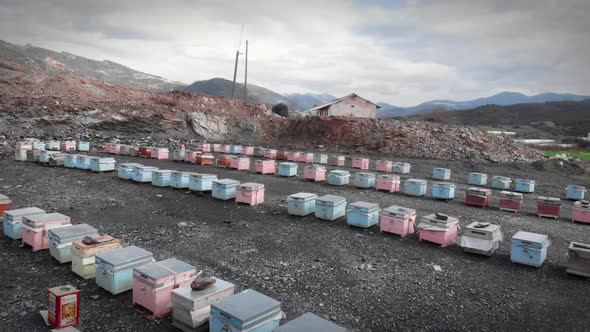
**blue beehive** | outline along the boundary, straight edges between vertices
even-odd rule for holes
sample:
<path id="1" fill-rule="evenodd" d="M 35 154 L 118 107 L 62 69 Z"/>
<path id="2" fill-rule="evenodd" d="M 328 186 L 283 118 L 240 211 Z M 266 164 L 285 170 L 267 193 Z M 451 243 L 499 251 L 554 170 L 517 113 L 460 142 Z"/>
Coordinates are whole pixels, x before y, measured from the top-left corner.
<path id="1" fill-rule="evenodd" d="M 378 204 L 359 201 L 347 205 L 347 223 L 352 226 L 367 228 L 372 226 L 378 223 L 379 217 L 379 213 L 380 209 Z"/>
<path id="2" fill-rule="evenodd" d="M 471 172 L 469 175 L 468 180 L 468 184 L 472 185 L 483 186 L 487 184 L 487 174 L 483 173 Z"/>
<path id="3" fill-rule="evenodd" d="M 117 173 L 119 178 L 123 179 L 128 180 L 132 179 L 133 175 L 134 170 L 135 171 L 136 167 L 143 166 L 142 164 L 134 163 L 121 163 L 123 164 L 119 164 Z"/>
<path id="4" fill-rule="evenodd" d="M 505 190 L 506 189 L 510 189 L 510 188 L 512 181 L 509 177 L 499 176 L 493 176 L 491 182 L 491 187 L 493 188 Z"/>
<path id="5" fill-rule="evenodd" d="M 287 200 L 288 208 L 288 212 L 290 215 L 305 216 L 315 212 L 317 195 L 312 193 L 307 193 L 301 192 L 288 196 Z"/>
<path id="6" fill-rule="evenodd" d="M 345 215 L 346 207 L 346 200 L 344 197 L 332 195 L 324 195 L 316 199 L 316 207 L 315 214 L 316 218 L 328 220 L 332 221 L 337 219 Z"/>
<path id="7" fill-rule="evenodd" d="M 315 154 L 314 155 L 313 162 L 317 164 L 327 164 L 328 160 L 328 156 L 327 154 L 323 154 L 317 153 Z"/>
<path id="8" fill-rule="evenodd" d="M 432 194 L 434 198 L 441 199 L 453 199 L 455 194 L 455 184 L 451 183 L 441 182 L 434 182 L 433 185 Z"/>
<path id="9" fill-rule="evenodd" d="M 189 186 L 189 178 L 190 174 L 189 172 L 173 171 L 171 175 L 170 182 L 170 186 L 174 188 L 188 188 Z"/>
<path id="10" fill-rule="evenodd" d="M 574 185 L 568 185 L 566 188 L 566 198 L 572 200 L 583 200 L 585 196 L 586 191 L 587 191 L 585 187 L 584 186 Z"/>
<path id="11" fill-rule="evenodd" d="M 404 186 L 404 192 L 406 195 L 415 196 L 423 196 L 426 194 L 427 186 L 427 182 L 426 180 L 418 179 L 409 179 L 405 181 Z"/>
<path id="12" fill-rule="evenodd" d="M 45 146 L 45 142 L 41 141 L 33 141 L 32 144 L 32 149 L 35 150 L 45 150 L 46 144 Z"/>
<path id="13" fill-rule="evenodd" d="M 6 236 L 13 239 L 22 239 L 22 225 L 23 217 L 31 216 L 32 215 L 45 214 L 47 211 L 34 207 L 29 207 L 31 208 L 26 208 L 11 210 L 4 211 L 2 216 L 3 226 L 3 230 Z"/>
<path id="14" fill-rule="evenodd" d="M 219 180 L 214 180 L 212 184 L 212 196 L 218 199 L 225 200 L 234 199 L 236 194 L 237 187 L 240 183 L 239 181 L 231 179 L 223 179 Z"/>
<path id="15" fill-rule="evenodd" d="M 152 179 L 153 171 L 158 170 L 158 168 L 150 166 L 137 166 L 134 170 L 132 176 L 133 181 L 137 182 L 146 183 L 151 183 Z"/>
<path id="16" fill-rule="evenodd" d="M 96 275 L 95 276 L 97 285 L 110 292 L 114 295 L 133 289 L 133 268 L 154 262 L 153 253 L 135 246 L 130 246 L 106 252 L 100 253 L 95 256 Z"/>
<path id="17" fill-rule="evenodd" d="M 451 175 L 451 170 L 446 168 L 434 168 L 432 177 L 435 179 L 442 180 L 449 180 Z"/>
<path id="18" fill-rule="evenodd" d="M 192 191 L 211 191 L 212 187 L 213 181 L 218 180 L 217 175 L 211 174 L 200 174 L 194 173 L 189 175 L 189 189 Z"/>
<path id="19" fill-rule="evenodd" d="M 332 185 L 345 185 L 349 183 L 350 178 L 350 174 L 348 171 L 342 170 L 333 170 L 328 173 L 328 178 L 327 182 Z"/>
<path id="20" fill-rule="evenodd" d="M 115 159 L 112 157 L 92 157 L 90 160 L 90 166 L 91 170 L 95 172 L 114 171 L 115 169 Z"/>
<path id="21" fill-rule="evenodd" d="M 40 150 L 39 155 L 39 162 L 44 163 L 48 163 L 49 161 L 50 156 L 56 154 L 60 154 L 60 151 L 54 151 L 44 150 Z"/>
<path id="22" fill-rule="evenodd" d="M 186 150 L 184 149 L 174 149 L 172 152 L 172 160 L 181 162 L 184 161 Z"/>
<path id="23" fill-rule="evenodd" d="M 241 154 L 242 150 L 242 146 L 236 145 L 231 145 L 230 148 L 229 153 L 236 154 Z"/>
<path id="24" fill-rule="evenodd" d="M 45 143 L 45 149 L 48 150 L 60 150 L 60 141 L 50 140 Z"/>
<path id="25" fill-rule="evenodd" d="M 77 143 L 77 150 L 80 151 L 86 152 L 90 151 L 90 144 L 89 142 L 79 141 Z"/>
<path id="26" fill-rule="evenodd" d="M 251 289 L 249 289 L 232 296 L 224 298 L 211 304 L 209 323 L 209 332 L 238 332 L 242 331 L 255 332 L 272 332 L 277 328 L 282 317 L 281 307 L 281 303 L 269 297 Z"/>
<path id="27" fill-rule="evenodd" d="M 535 189 L 535 182 L 534 180 L 526 179 L 521 179 L 517 178 L 515 181 L 515 191 L 525 193 L 533 193 Z"/>
<path id="28" fill-rule="evenodd" d="M 90 165 L 91 159 L 91 157 L 86 155 L 79 155 L 77 164 L 77 168 L 80 169 L 88 170 L 91 169 L 91 163 Z"/>
<path id="29" fill-rule="evenodd" d="M 79 155 L 73 154 L 67 154 L 64 159 L 64 167 L 71 168 L 77 168 L 78 156 Z"/>
<path id="30" fill-rule="evenodd" d="M 393 165 L 393 172 L 395 173 L 402 174 L 406 174 L 410 173 L 411 165 L 408 163 L 399 162 L 395 162 Z"/>
<path id="31" fill-rule="evenodd" d="M 327 320 L 315 315 L 311 313 L 307 313 L 295 319 L 290 321 L 276 329 L 272 332 L 346 332 L 346 329 L 335 324 Z"/>
<path id="32" fill-rule="evenodd" d="M 171 178 L 173 170 L 164 170 L 158 169 L 152 171 L 152 185 L 154 186 L 161 187 L 165 187 L 170 186 Z"/>
<path id="33" fill-rule="evenodd" d="M 289 162 L 281 162 L 283 163 L 279 163 L 278 171 L 278 175 L 284 177 L 289 177 L 296 176 L 297 174 L 298 165 L 297 163 Z"/>
<path id="34" fill-rule="evenodd" d="M 357 172 L 354 177 L 353 182 L 354 186 L 358 187 L 359 188 L 374 188 L 375 186 L 376 176 L 374 173 L 362 172 Z"/>
<path id="35" fill-rule="evenodd" d="M 550 242 L 547 235 L 533 233 L 521 231 L 519 231 L 512 237 L 511 246 L 511 261 L 517 263 L 538 267 L 542 265 L 546 257 L 548 248 Z"/>

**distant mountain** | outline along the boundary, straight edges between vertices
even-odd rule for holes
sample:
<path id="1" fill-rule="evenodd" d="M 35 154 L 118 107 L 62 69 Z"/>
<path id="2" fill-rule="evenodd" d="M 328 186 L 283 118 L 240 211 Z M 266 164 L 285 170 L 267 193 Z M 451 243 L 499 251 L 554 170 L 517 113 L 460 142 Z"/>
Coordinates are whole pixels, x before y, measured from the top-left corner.
<path id="1" fill-rule="evenodd" d="M 304 111 L 319 105 L 327 103 L 338 98 L 328 94 L 317 94 L 307 93 L 303 94 L 295 93 L 293 94 L 284 94 L 295 106 L 296 104 L 297 111 Z"/>
<path id="2" fill-rule="evenodd" d="M 517 126 L 528 125 L 557 135 L 574 136 L 586 136 L 590 127 L 590 100 L 586 99 L 582 101 L 566 101 L 535 103 L 525 103 L 510 105 L 488 105 L 466 110 L 459 110 L 451 112 L 427 112 L 399 118 L 403 120 L 420 121 L 430 121 L 471 126 Z"/>
<path id="3" fill-rule="evenodd" d="M 177 82 L 172 82 L 164 78 L 135 70 L 108 60 L 100 61 L 90 59 L 64 52 L 56 52 L 27 44 L 23 46 L 13 44 L 0 40 L 0 68 L 6 70 L 25 73 L 33 77 L 35 81 L 41 81 L 45 79 L 58 76 L 73 77 L 84 79 L 90 79 L 140 90 L 155 91 L 170 91 L 184 84 Z"/>
<path id="4" fill-rule="evenodd" d="M 562 101 L 581 101 L 590 97 L 571 94 L 545 93 L 532 96 L 528 96 L 521 93 L 513 92 L 502 92 L 490 97 L 476 99 L 468 101 L 436 100 L 429 101 L 412 107 L 398 108 L 400 107 L 388 108 L 384 107 L 378 111 L 378 116 L 383 118 L 390 117 L 405 116 L 434 111 L 450 111 L 472 109 L 480 106 L 489 105 L 498 105 L 502 106 L 527 103 L 538 103 Z"/>

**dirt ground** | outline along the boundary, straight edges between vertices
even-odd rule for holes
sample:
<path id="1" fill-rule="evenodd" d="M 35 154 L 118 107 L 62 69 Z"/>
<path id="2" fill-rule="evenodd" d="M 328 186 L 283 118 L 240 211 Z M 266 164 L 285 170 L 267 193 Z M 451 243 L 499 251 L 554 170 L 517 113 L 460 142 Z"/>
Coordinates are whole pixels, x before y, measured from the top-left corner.
<path id="1" fill-rule="evenodd" d="M 590 225 L 570 223 L 572 202 L 564 202 L 560 220 L 539 218 L 534 214 L 536 194 L 562 197 L 566 184 L 590 185 L 588 176 L 562 174 L 556 169 L 544 171 L 528 166 L 495 165 L 470 167 L 467 163 L 413 160 L 411 177 L 429 179 L 434 166 L 452 167 L 452 179 L 458 186 L 455 200 L 447 202 L 431 199 L 431 182 L 428 197 L 418 198 L 355 188 L 351 186 L 338 187 L 302 181 L 303 164 L 299 168 L 299 177 L 287 178 L 164 161 L 117 156 L 117 162 L 132 161 L 169 169 L 218 174 L 219 178 L 262 183 L 266 185 L 266 203 L 256 207 L 248 207 L 179 189 L 163 188 L 118 179 L 115 173 L 98 174 L 76 169 L 50 168 L 37 164 L 0 160 L 0 192 L 12 198 L 14 208 L 34 206 L 70 215 L 74 223 L 88 223 L 125 241 L 152 251 L 157 260 L 175 257 L 238 285 L 239 290 L 253 288 L 280 301 L 289 321 L 306 312 L 313 312 L 353 331 L 527 330 L 550 331 L 587 331 L 590 323 L 590 283 L 588 279 L 568 275 L 565 270 L 567 247 L 570 241 L 590 242 Z M 69 264 L 59 265 L 47 251 L 34 253 L 28 248 L 19 248 L 20 242 L 1 236 L 0 241 L 0 322 L 4 331 L 47 331 L 38 311 L 46 308 L 46 288 L 69 283 L 82 290 L 82 331 L 174 331 L 170 318 L 150 321 L 132 307 L 130 292 L 115 296 L 96 286 L 94 280 L 83 280 L 71 272 Z M 379 203 L 382 208 L 394 204 L 418 209 L 418 217 L 435 212 L 442 212 L 459 218 L 462 226 L 474 221 L 487 221 L 501 225 L 504 239 L 496 255 L 489 258 L 463 252 L 457 245 L 446 248 L 421 242 L 414 236 L 405 239 L 380 233 L 377 225 L 367 230 L 347 226 L 344 218 L 331 222 L 308 217 L 293 217 L 286 214 L 286 196 L 300 191 L 345 196 L 348 202 L 361 200 Z M 492 207 L 484 209 L 463 205 L 462 200 L 468 171 L 483 171 L 489 174 L 537 179 L 537 193 L 525 196 L 524 212 L 516 214 L 498 211 L 496 197 Z M 510 237 L 519 230 L 548 234 L 552 242 L 546 262 L 539 269 L 510 262 Z"/>

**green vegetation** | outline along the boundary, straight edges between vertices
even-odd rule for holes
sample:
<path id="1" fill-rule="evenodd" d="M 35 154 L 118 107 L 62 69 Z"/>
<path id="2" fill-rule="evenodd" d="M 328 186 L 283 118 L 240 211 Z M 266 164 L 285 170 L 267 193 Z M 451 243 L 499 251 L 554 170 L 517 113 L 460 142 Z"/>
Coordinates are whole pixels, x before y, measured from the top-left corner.
<path id="1" fill-rule="evenodd" d="M 551 150 L 547 151 L 543 151 L 544 154 L 548 156 L 552 157 L 558 154 L 567 154 L 583 160 L 590 160 L 590 152 L 586 152 L 569 150 Z"/>

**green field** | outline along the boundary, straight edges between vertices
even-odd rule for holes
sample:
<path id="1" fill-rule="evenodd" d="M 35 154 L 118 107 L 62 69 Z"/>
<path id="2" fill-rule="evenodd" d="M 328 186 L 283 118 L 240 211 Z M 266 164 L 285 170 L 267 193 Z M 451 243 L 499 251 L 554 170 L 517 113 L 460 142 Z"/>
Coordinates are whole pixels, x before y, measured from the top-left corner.
<path id="1" fill-rule="evenodd" d="M 567 150 L 561 150 L 557 151 L 553 150 L 551 151 L 543 151 L 544 154 L 548 156 L 552 157 L 558 154 L 567 154 L 573 156 L 582 160 L 590 160 L 590 152 L 571 151 Z"/>

